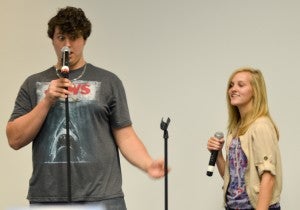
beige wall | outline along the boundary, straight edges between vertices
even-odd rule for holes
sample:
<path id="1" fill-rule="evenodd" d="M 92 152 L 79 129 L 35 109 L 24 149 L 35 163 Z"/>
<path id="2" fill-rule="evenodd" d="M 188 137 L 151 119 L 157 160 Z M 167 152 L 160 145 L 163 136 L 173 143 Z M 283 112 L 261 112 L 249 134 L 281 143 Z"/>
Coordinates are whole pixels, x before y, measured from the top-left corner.
<path id="1" fill-rule="evenodd" d="M 5 126 L 11 112 L 17 92 L 24 79 L 29 75 L 47 68 L 55 63 L 55 57 L 51 43 L 46 34 L 47 22 L 56 12 L 57 8 L 69 5 L 82 7 L 93 24 L 93 32 L 87 43 L 85 56 L 87 61 L 116 73 L 123 81 L 126 89 L 131 113 L 135 128 L 154 157 L 163 157 L 163 139 L 159 124 L 162 117 L 170 117 L 172 121 L 169 128 L 169 164 L 172 168 L 169 178 L 169 208 L 174 210 L 185 209 L 222 209 L 221 185 L 222 181 L 216 172 L 212 178 L 205 176 L 209 155 L 206 149 L 206 140 L 217 130 L 225 131 L 226 123 L 225 85 L 232 70 L 240 66 L 249 65 L 259 68 L 263 71 L 267 82 L 271 112 L 280 129 L 282 155 L 284 170 L 284 188 L 282 196 L 283 209 L 295 209 L 300 192 L 299 169 L 297 162 L 300 145 L 299 121 L 300 111 L 299 55 L 300 49 L 299 2 L 270 0 L 263 1 L 233 0 L 222 1 L 210 0 L 129 0 L 125 1 L 109 0 L 68 1 L 54 0 L 21 0 L 17 1 L 1 0 L 0 14 L 1 28 L 0 36 L 1 82 L 2 97 L 0 111 L 0 137 L 0 175 L 0 209 L 6 209 L 13 206 L 27 206 L 26 194 L 31 171 L 31 145 L 18 151 L 14 151 L 8 147 L 5 132 Z M 164 180 L 154 181 L 122 159 L 124 189 L 129 210 L 142 210 L 164 209 Z"/>

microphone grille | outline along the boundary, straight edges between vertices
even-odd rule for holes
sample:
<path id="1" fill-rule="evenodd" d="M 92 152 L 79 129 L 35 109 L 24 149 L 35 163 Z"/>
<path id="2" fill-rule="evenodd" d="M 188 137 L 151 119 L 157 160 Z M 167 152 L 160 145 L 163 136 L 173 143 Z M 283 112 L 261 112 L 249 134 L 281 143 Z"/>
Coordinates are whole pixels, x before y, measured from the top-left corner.
<path id="1" fill-rule="evenodd" d="M 70 52 L 70 48 L 66 46 L 64 46 L 61 50 L 61 52 Z"/>
<path id="2" fill-rule="evenodd" d="M 218 132 L 215 133 L 214 136 L 219 139 L 222 139 L 224 136 L 223 132 L 218 131 Z"/>

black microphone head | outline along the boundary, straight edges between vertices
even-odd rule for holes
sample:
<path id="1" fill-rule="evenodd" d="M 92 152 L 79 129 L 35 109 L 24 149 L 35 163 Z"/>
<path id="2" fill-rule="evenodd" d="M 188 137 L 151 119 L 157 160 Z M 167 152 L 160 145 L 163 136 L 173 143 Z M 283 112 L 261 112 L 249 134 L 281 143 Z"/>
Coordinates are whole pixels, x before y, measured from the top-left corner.
<path id="1" fill-rule="evenodd" d="M 218 131 L 218 132 L 215 133 L 214 136 L 215 137 L 219 139 L 225 138 L 224 137 L 224 136 L 223 132 Z"/>

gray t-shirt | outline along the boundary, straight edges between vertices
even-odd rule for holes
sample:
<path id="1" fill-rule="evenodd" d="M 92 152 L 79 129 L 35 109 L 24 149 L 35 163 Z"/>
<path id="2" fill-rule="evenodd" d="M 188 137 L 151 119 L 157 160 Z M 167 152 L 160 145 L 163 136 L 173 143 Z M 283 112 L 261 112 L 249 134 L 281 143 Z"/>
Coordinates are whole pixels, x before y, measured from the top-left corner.
<path id="1" fill-rule="evenodd" d="M 122 182 L 119 154 L 112 132 L 112 127 L 116 128 L 120 128 L 131 125 L 131 121 L 128 109 L 125 92 L 122 83 L 118 77 L 112 73 L 89 64 L 87 64 L 84 74 L 77 80 L 73 81 L 75 87 L 70 89 L 72 93 L 69 97 L 69 127 L 71 155 L 71 171 L 72 201 L 100 201 L 100 200 L 124 196 L 121 188 Z M 67 201 L 68 196 L 67 179 L 67 170 L 66 135 L 65 99 L 57 101 L 50 110 L 44 123 L 38 134 L 33 141 L 32 146 L 32 151 L 33 171 L 29 185 L 28 200 L 35 202 L 58 202 Z M 15 119 L 31 111 L 44 96 L 45 92 L 49 85 L 50 81 L 58 77 L 54 68 L 54 66 L 44 71 L 33 75 L 27 78 L 21 87 L 17 97 L 14 109 L 10 119 L 11 120 Z M 84 68 L 82 68 L 68 74 L 70 79 L 80 76 Z"/>

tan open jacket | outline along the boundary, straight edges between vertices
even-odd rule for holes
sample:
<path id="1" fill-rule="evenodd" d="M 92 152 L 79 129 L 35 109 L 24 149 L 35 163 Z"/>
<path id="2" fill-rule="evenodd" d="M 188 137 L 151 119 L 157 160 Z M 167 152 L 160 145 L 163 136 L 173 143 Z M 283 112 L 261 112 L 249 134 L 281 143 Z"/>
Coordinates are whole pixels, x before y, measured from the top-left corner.
<path id="1" fill-rule="evenodd" d="M 280 202 L 280 196 L 282 188 L 282 172 L 281 159 L 279 147 L 275 129 L 271 122 L 269 118 L 265 117 L 261 117 L 256 120 L 249 128 L 247 132 L 243 135 L 239 137 L 241 144 L 242 149 L 247 157 L 248 163 L 245 175 L 246 188 L 251 204 L 255 209 L 257 204 L 260 186 L 260 178 L 264 171 L 268 171 L 274 175 L 276 180 L 274 186 L 273 193 L 270 205 Z M 225 167 L 224 180 L 224 197 L 226 202 L 226 193 L 229 183 L 230 177 L 229 172 L 229 168 L 228 157 L 226 157 L 226 163 Z M 228 155 L 229 146 L 233 137 L 234 136 L 228 135 L 226 143 L 226 156 Z"/>

